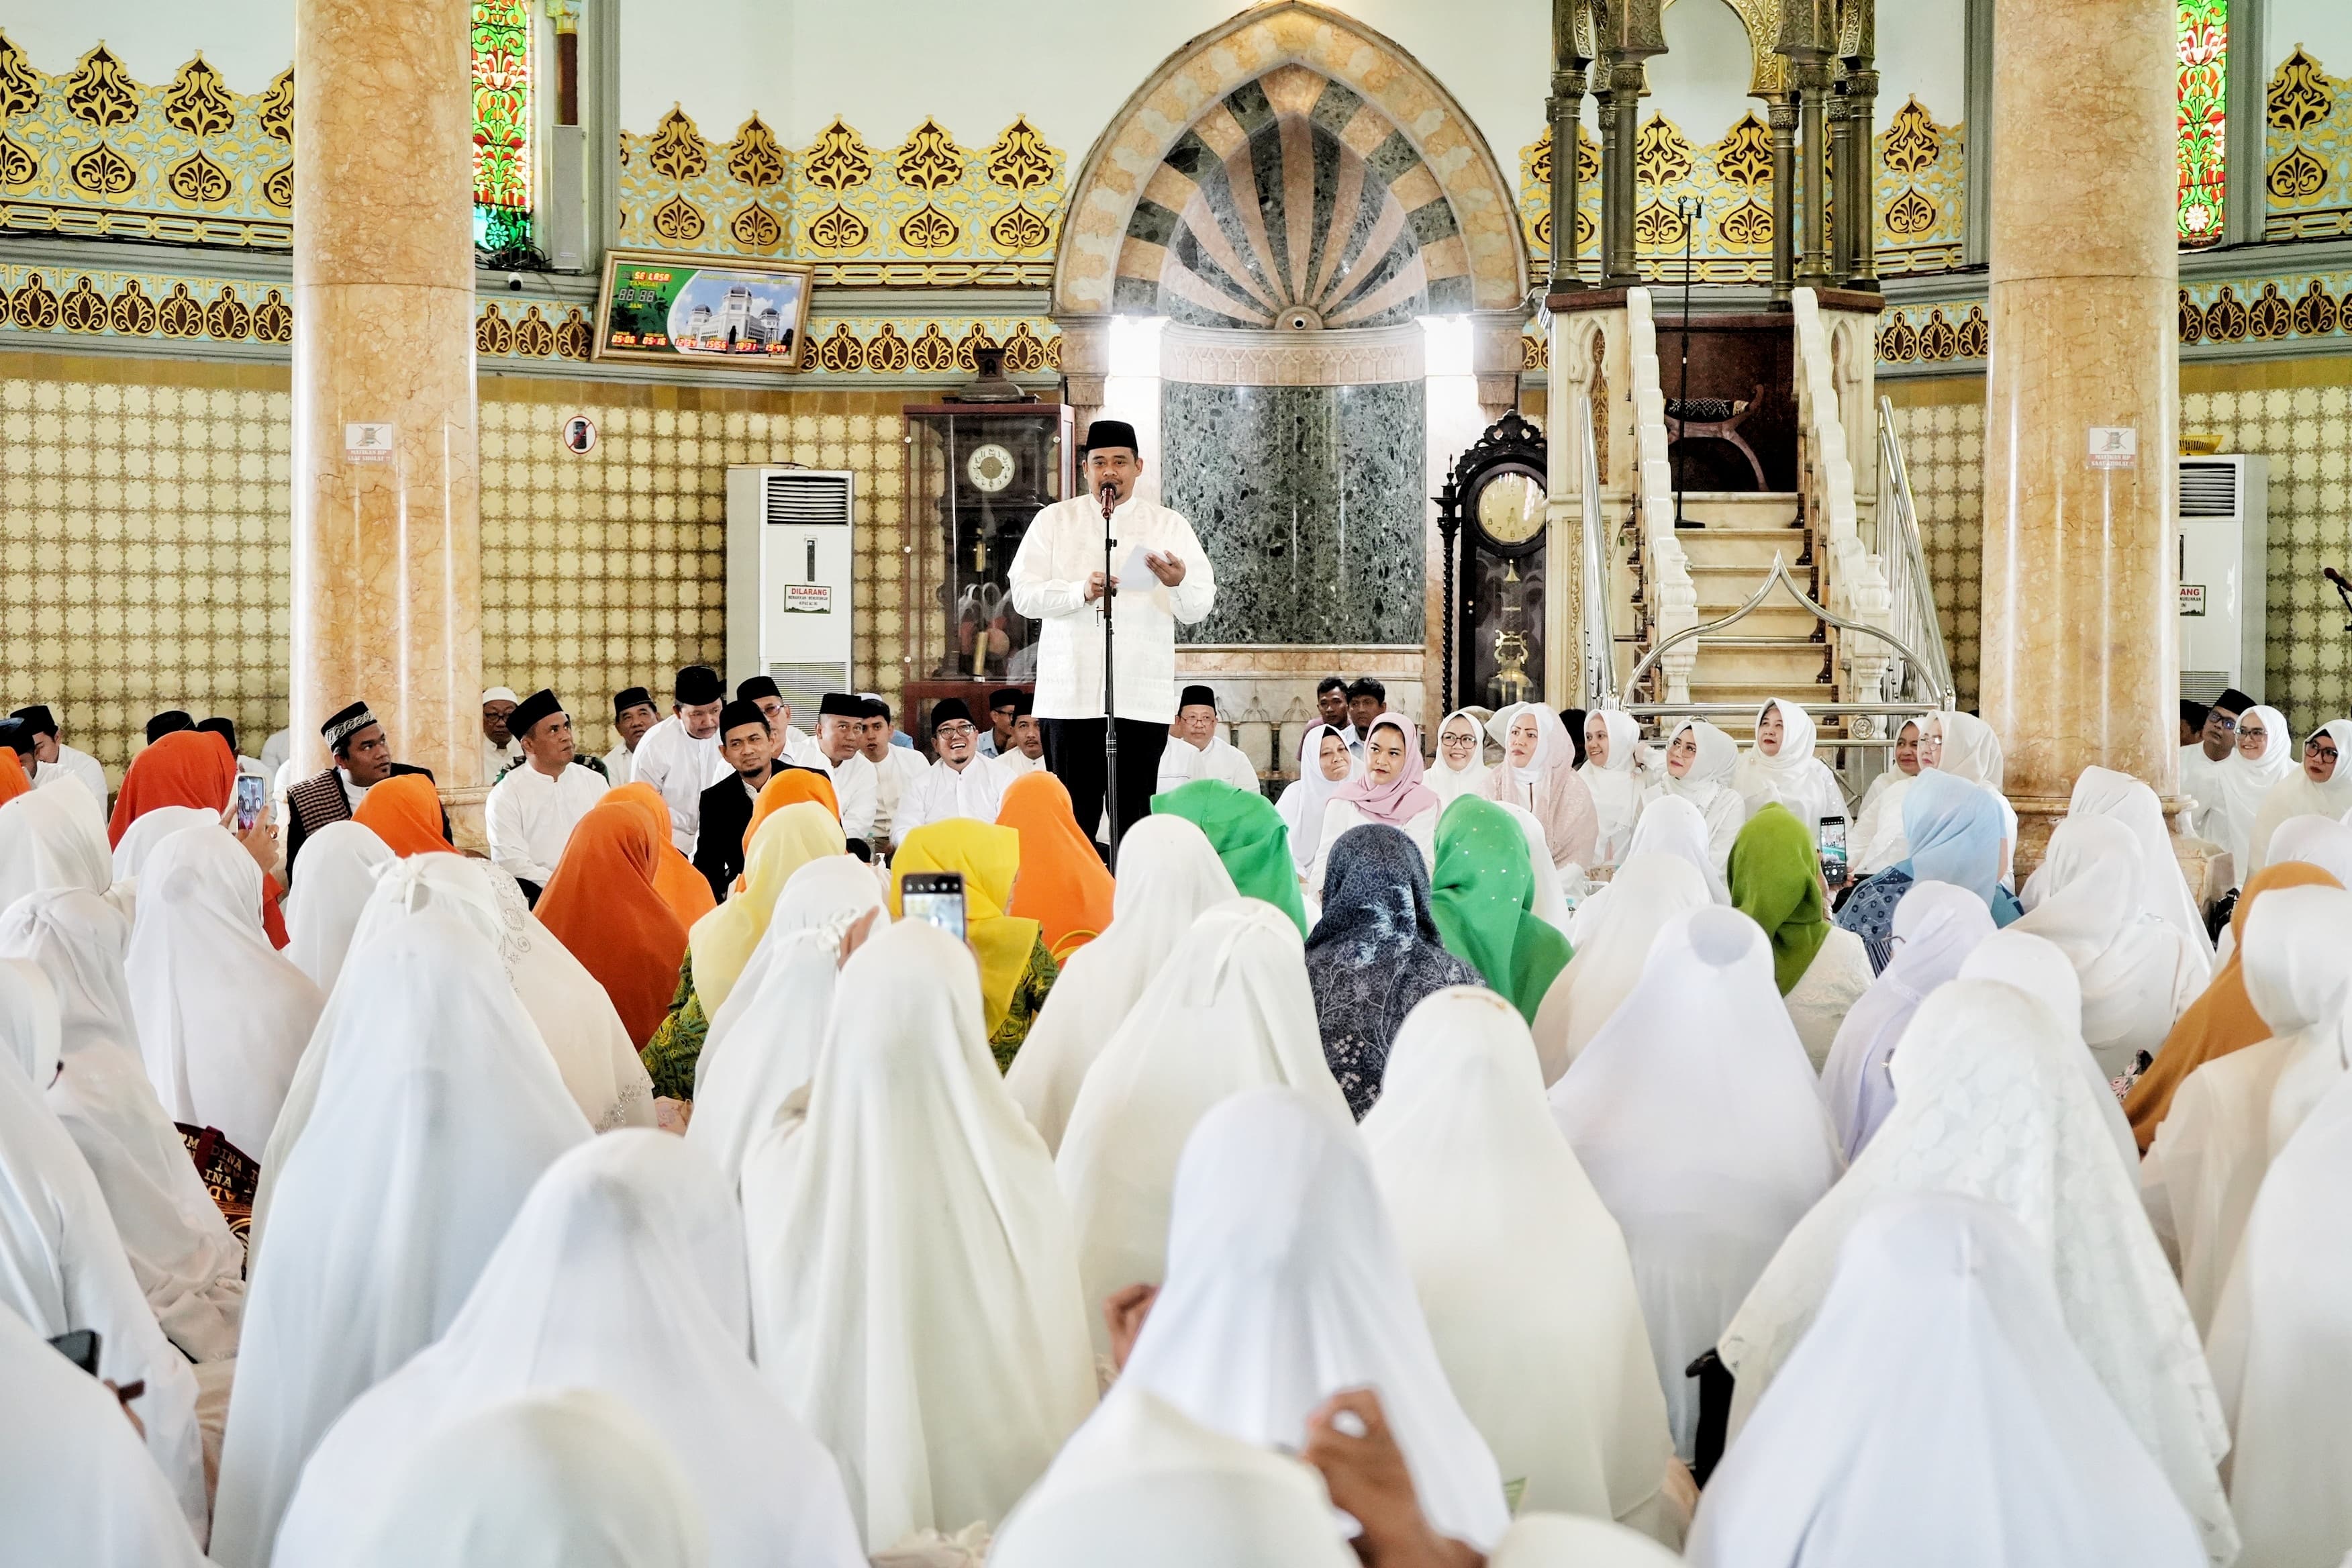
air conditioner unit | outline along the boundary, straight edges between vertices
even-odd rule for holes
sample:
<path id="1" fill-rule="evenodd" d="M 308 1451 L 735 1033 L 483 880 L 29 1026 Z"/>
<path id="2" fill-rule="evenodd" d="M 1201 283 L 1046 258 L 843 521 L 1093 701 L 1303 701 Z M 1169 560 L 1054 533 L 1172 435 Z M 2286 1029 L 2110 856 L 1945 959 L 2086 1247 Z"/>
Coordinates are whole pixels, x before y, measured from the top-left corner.
<path id="1" fill-rule="evenodd" d="M 822 694 L 850 689 L 853 652 L 852 562 L 853 475 L 847 471 L 734 465 L 728 469 L 727 558 L 727 663 L 736 681 L 756 672 L 771 675 L 793 710 L 796 727 L 813 727 Z"/>
<path id="2" fill-rule="evenodd" d="M 2260 456 L 2212 456 L 2179 458 L 2179 522 L 2178 541 L 2180 695 L 2205 703 L 2232 686 L 2260 702 L 2263 698 L 2266 615 L 2268 458 Z"/>

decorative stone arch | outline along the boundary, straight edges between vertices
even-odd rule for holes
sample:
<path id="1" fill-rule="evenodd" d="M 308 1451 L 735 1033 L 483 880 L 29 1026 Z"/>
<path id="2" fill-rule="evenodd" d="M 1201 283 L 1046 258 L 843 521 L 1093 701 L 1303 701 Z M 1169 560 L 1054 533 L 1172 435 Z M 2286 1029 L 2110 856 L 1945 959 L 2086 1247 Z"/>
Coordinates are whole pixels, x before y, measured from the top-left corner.
<path id="1" fill-rule="evenodd" d="M 1525 312 L 1529 264 L 1511 184 L 1475 124 L 1442 85 L 1397 44 L 1355 19 L 1307 0 L 1282 0 L 1243 12 L 1176 50 L 1128 100 L 1088 152 L 1066 209 L 1052 283 L 1052 314 L 1066 326 L 1112 314 L 1121 250 L 1144 189 L 1181 136 L 1235 89 L 1286 64 L 1304 67 L 1360 94 L 1410 142 L 1451 208 L 1467 261 L 1475 310 Z"/>

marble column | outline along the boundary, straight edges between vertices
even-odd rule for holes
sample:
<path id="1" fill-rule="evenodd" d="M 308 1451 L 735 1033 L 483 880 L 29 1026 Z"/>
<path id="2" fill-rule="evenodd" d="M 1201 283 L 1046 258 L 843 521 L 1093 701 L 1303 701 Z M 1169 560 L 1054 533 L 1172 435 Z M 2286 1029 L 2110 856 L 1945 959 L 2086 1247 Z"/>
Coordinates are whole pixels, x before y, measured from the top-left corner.
<path id="1" fill-rule="evenodd" d="M 2173 13 L 2141 0 L 1995 0 L 2000 49 L 1994 88 L 1990 310 L 1994 350 L 1988 379 L 1981 626 L 1981 709 L 2007 748 L 2006 790 L 2021 816 L 2018 875 L 2032 869 L 2082 767 L 2095 763 L 2131 773 L 2168 797 L 2175 789 L 2174 710 L 2178 691 L 2174 532 L 2177 391 Z M 2093 448 L 2126 430 L 2137 455 L 2094 460 Z"/>
<path id="2" fill-rule="evenodd" d="M 467 0 L 297 0 L 295 70 L 301 121 L 295 153 L 291 679 L 293 735 L 306 769 L 327 764 L 318 724 L 342 705 L 364 699 L 388 729 L 394 756 L 433 771 L 462 837 L 479 826 L 480 569 L 473 333 L 472 157 Z"/>

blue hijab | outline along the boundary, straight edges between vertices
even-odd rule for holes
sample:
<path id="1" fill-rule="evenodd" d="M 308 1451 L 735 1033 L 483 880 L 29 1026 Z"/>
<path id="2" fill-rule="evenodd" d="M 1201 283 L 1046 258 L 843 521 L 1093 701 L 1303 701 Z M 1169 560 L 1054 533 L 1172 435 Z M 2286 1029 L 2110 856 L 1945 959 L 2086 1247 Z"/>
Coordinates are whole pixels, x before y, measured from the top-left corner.
<path id="1" fill-rule="evenodd" d="M 1910 858 L 1896 867 L 1915 881 L 1939 881 L 1967 889 L 1984 901 L 1999 924 L 2006 924 L 2020 913 L 2014 900 L 1999 883 L 2000 860 L 2005 828 L 2000 805 L 1987 789 L 1938 769 L 1925 768 L 1916 777 L 1903 797 L 1903 827 L 1911 847 Z"/>

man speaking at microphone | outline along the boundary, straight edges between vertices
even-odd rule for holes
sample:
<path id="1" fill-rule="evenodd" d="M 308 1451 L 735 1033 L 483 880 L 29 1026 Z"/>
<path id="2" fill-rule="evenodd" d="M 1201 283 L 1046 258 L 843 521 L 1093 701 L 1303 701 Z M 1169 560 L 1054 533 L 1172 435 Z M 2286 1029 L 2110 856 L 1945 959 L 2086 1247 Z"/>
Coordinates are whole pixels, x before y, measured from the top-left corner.
<path id="1" fill-rule="evenodd" d="M 1076 822 L 1090 832 L 1101 818 L 1105 790 L 1104 599 L 1113 605 L 1114 678 L 1118 765 L 1114 837 L 1149 813 L 1163 745 L 1176 711 L 1174 631 L 1177 623 L 1194 624 L 1209 615 L 1214 601 L 1213 571 L 1188 520 L 1134 493 L 1143 469 L 1135 431 L 1127 422 L 1097 418 L 1087 437 L 1082 471 L 1087 492 L 1047 506 L 1034 517 L 1011 567 L 1011 597 L 1015 611 L 1042 622 L 1033 710 L 1043 731 L 1046 767 L 1068 788 Z M 1105 584 L 1105 508 L 1109 514 L 1111 584 Z"/>

